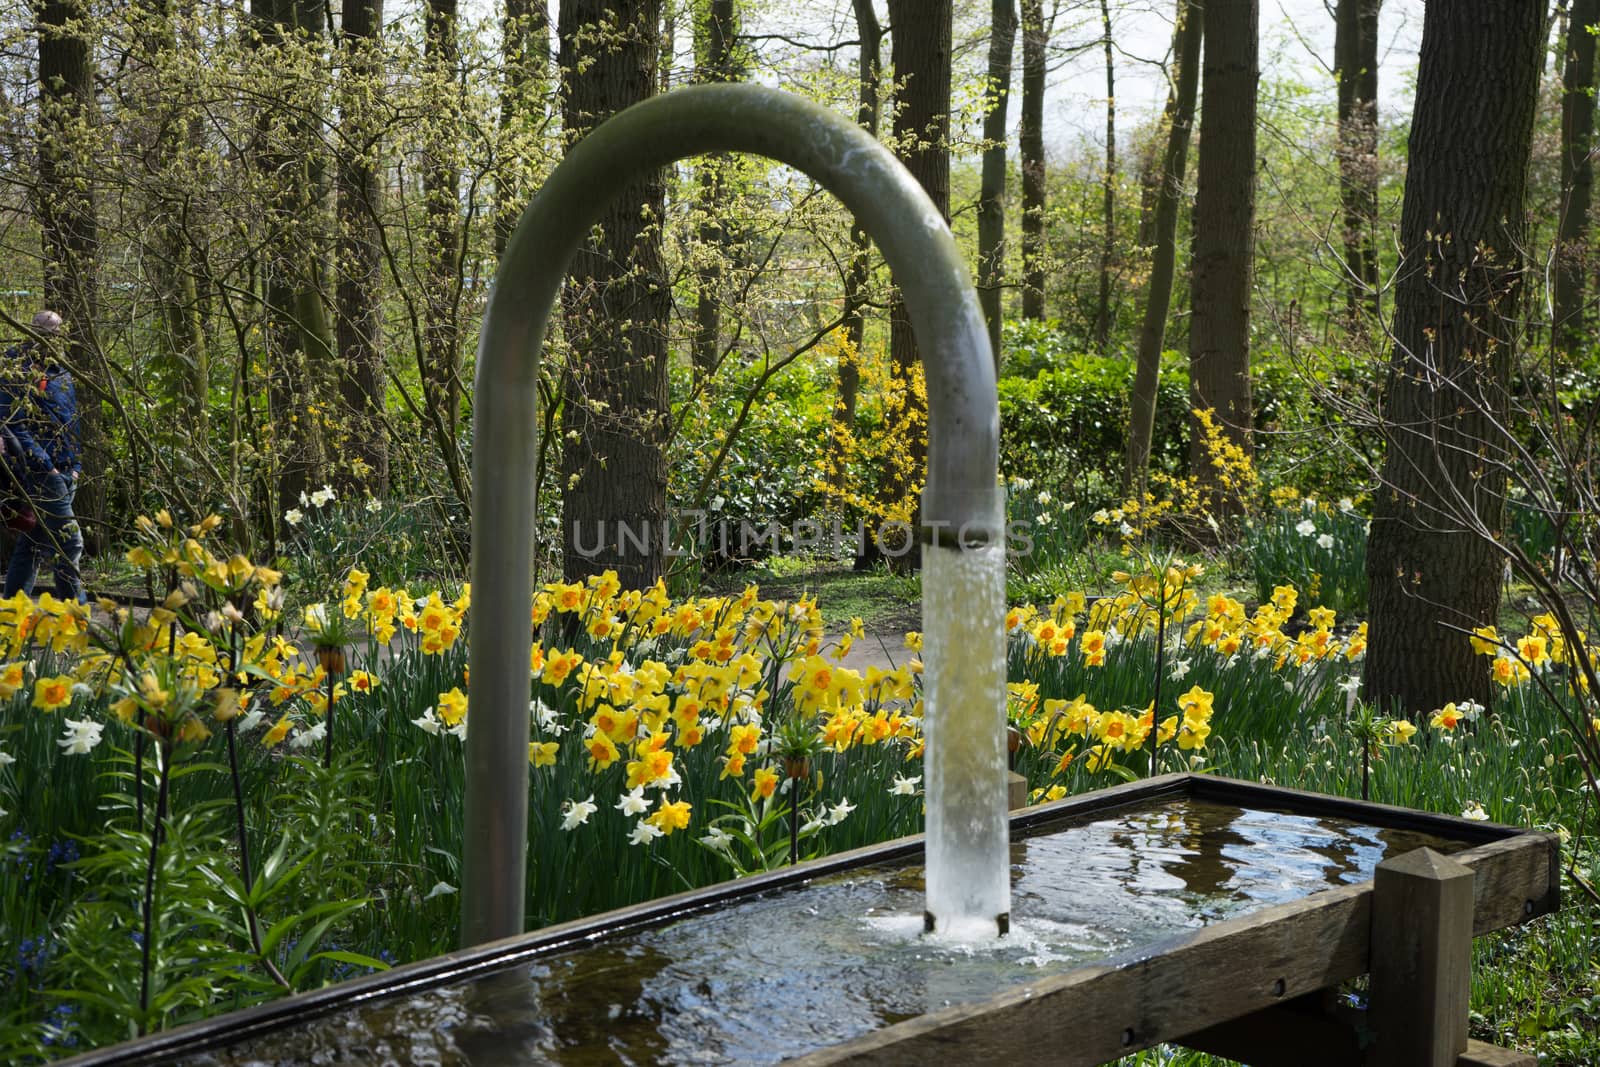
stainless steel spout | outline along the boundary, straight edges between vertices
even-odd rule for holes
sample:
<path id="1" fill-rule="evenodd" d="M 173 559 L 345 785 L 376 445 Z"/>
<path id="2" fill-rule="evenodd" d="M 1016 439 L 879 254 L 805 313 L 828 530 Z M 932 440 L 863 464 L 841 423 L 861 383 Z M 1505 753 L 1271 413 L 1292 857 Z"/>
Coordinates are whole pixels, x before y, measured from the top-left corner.
<path id="1" fill-rule="evenodd" d="M 467 734 L 462 945 L 471 946 L 523 933 L 528 783 L 530 608 L 534 518 L 532 475 L 536 450 L 536 383 L 547 321 L 572 258 L 600 212 L 631 176 L 700 153 L 735 151 L 764 155 L 804 171 L 840 199 L 878 244 L 903 294 L 922 356 L 928 393 L 928 469 L 923 498 L 924 538 L 948 545 L 959 530 L 966 545 L 1001 541 L 1004 521 L 991 508 L 997 475 L 998 411 L 995 371 L 982 313 L 965 264 L 937 208 L 888 150 L 848 119 L 788 93 L 747 85 L 710 85 L 681 89 L 619 112 L 574 146 L 524 212 L 499 267 L 480 335 L 474 395 L 470 728 Z"/>

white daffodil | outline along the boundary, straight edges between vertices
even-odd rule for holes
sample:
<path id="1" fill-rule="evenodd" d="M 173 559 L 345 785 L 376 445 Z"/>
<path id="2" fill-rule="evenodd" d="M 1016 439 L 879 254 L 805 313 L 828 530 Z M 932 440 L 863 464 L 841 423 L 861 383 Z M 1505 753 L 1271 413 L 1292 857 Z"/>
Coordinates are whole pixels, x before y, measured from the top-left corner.
<path id="1" fill-rule="evenodd" d="M 299 731 L 290 738 L 289 743 L 292 748 L 303 749 L 311 747 L 324 739 L 326 735 L 326 721 L 321 721 L 308 730 Z"/>
<path id="2" fill-rule="evenodd" d="M 6 766 L 16 762 L 15 758 L 2 750 L 0 750 L 0 767 Z"/>
<path id="3" fill-rule="evenodd" d="M 285 512 L 284 517 L 285 521 L 292 527 L 298 527 L 303 520 L 304 516 L 302 511 L 297 508 L 292 508 Z"/>
<path id="4" fill-rule="evenodd" d="M 828 810 L 827 825 L 836 825 L 840 823 L 857 807 L 850 803 L 847 798 L 843 798 L 839 804 L 831 806 Z"/>
<path id="5" fill-rule="evenodd" d="M 428 707 L 421 717 L 411 720 L 414 725 L 433 735 L 438 736 L 443 725 L 437 718 L 433 707 Z"/>
<path id="6" fill-rule="evenodd" d="M 627 816 L 643 815 L 649 808 L 649 802 L 644 799 L 644 787 L 641 785 L 622 797 L 615 806 L 620 811 Z"/>
<path id="7" fill-rule="evenodd" d="M 1462 812 L 1462 817 L 1474 821 L 1489 821 L 1489 815 L 1485 809 L 1479 804 L 1475 802 L 1470 802 Z"/>
<path id="8" fill-rule="evenodd" d="M 1181 681 L 1188 673 L 1191 667 L 1191 660 L 1185 659 L 1179 659 L 1174 661 L 1169 672 L 1169 678 L 1174 681 Z"/>
<path id="9" fill-rule="evenodd" d="M 733 837 L 720 827 L 712 827 L 707 834 L 698 839 L 701 843 L 711 848 L 719 850 L 727 850 L 733 841 Z"/>
<path id="10" fill-rule="evenodd" d="M 319 509 L 332 502 L 335 498 L 335 493 L 330 485 L 325 484 L 321 489 L 314 492 L 310 496 L 310 501 L 312 505 Z"/>
<path id="11" fill-rule="evenodd" d="M 438 881 L 430 890 L 423 899 L 430 900 L 440 896 L 450 895 L 457 892 L 457 888 L 443 881 Z"/>
<path id="12" fill-rule="evenodd" d="M 1317 541 L 1318 546 L 1325 550 L 1330 550 L 1334 547 L 1335 539 L 1331 534 L 1325 533 L 1318 536 Z"/>
<path id="13" fill-rule="evenodd" d="M 258 708 L 250 712 L 238 722 L 238 729 L 242 731 L 248 731 L 253 729 L 260 724 L 265 715 L 264 709 Z"/>
<path id="14" fill-rule="evenodd" d="M 381 511 L 383 506 L 382 501 L 373 496 L 368 496 L 365 505 L 365 511 L 368 513 L 376 513 Z"/>
<path id="15" fill-rule="evenodd" d="M 559 712 L 539 699 L 535 699 L 529 703 L 530 715 L 541 732 L 553 736 L 559 736 L 566 731 L 567 726 L 561 722 Z"/>
<path id="16" fill-rule="evenodd" d="M 597 806 L 594 802 L 594 797 L 592 793 L 583 801 L 569 800 L 564 803 L 561 810 L 564 817 L 560 828 L 565 831 L 570 831 L 587 822 L 590 816 L 596 812 Z"/>
<path id="17" fill-rule="evenodd" d="M 81 720 L 65 719 L 66 728 L 64 738 L 56 742 L 67 755 L 88 754 L 100 743 L 104 727 L 103 723 Z"/>
<path id="18" fill-rule="evenodd" d="M 914 795 L 917 786 L 921 780 L 921 776 L 915 776 L 908 778 L 897 774 L 888 792 L 892 795 Z"/>
<path id="19" fill-rule="evenodd" d="M 1316 532 L 1316 527 L 1314 522 L 1308 519 L 1304 519 L 1295 525 L 1295 530 L 1301 537 L 1312 537 Z"/>
<path id="20" fill-rule="evenodd" d="M 664 835 L 663 831 L 654 825 L 646 822 L 641 821 L 634 826 L 629 838 L 629 844 L 634 845 L 645 844 Z"/>

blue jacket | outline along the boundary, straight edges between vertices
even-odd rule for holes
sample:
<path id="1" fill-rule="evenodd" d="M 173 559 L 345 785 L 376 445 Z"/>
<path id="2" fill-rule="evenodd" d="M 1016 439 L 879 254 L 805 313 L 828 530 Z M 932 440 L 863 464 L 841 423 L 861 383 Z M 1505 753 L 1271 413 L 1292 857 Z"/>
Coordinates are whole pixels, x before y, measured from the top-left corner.
<path id="1" fill-rule="evenodd" d="M 5 435 L 6 454 L 4 460 L 18 478 L 32 484 L 48 475 L 52 468 L 69 478 L 81 472 L 80 424 L 74 384 L 70 372 L 52 361 L 41 371 L 32 359 L 32 341 L 6 351 L 0 367 L 0 429 Z M 20 456 L 12 456 L 13 445 L 17 446 Z"/>

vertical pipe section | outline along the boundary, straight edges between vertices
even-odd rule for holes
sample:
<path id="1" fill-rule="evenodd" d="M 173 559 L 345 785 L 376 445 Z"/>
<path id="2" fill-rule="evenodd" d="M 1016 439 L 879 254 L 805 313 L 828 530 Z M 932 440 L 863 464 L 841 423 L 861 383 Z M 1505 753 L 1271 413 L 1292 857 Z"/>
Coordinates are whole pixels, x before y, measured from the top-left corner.
<path id="1" fill-rule="evenodd" d="M 546 325 L 571 259 L 600 211 L 631 175 L 701 153 L 731 151 L 763 155 L 802 170 L 838 197 L 876 241 L 903 292 L 923 359 L 928 392 L 929 448 L 923 519 L 935 544 L 964 527 L 968 544 L 999 544 L 1004 527 L 982 501 L 997 483 L 998 411 L 995 373 L 980 306 L 964 263 L 936 207 L 888 150 L 848 119 L 793 95 L 752 85 L 706 85 L 678 90 L 620 111 L 572 148 L 524 213 L 501 262 L 481 331 L 476 371 L 473 469 L 471 650 L 472 704 L 466 754 L 462 945 L 474 945 L 523 933 L 528 782 L 530 608 L 534 512 L 532 477 L 536 444 L 536 381 Z M 991 700 L 1003 707 L 1003 686 Z M 1003 788 L 994 799 L 1003 812 Z"/>

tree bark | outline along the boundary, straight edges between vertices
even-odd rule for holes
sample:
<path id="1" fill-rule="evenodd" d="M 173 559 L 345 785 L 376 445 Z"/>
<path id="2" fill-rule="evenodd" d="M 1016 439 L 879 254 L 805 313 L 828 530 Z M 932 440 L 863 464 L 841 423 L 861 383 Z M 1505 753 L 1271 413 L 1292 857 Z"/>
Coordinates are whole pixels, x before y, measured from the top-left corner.
<path id="1" fill-rule="evenodd" d="M 599 237 L 579 250 L 563 301 L 572 354 L 563 375 L 563 519 L 564 569 L 569 581 L 615 568 L 625 587 L 648 587 L 662 572 L 667 473 L 663 444 L 668 430 L 667 333 L 671 299 L 662 256 L 660 227 L 664 206 L 664 175 L 655 172 L 632 180 L 600 216 Z M 560 6 L 559 25 L 563 125 L 574 141 L 613 113 L 653 95 L 657 87 L 662 0 L 567 0 Z M 642 549 L 624 532 L 647 541 Z"/>
<path id="2" fill-rule="evenodd" d="M 1256 94 L 1258 76 L 1258 0 L 1207 0 L 1198 176 L 1194 224 L 1190 352 L 1192 409 L 1211 409 L 1230 441 L 1252 454 L 1252 420 L 1249 341 L 1253 267 L 1256 142 Z M 1191 421 L 1191 469 L 1215 511 L 1227 512 L 1222 473 L 1210 462 L 1198 418 Z"/>
<path id="3" fill-rule="evenodd" d="M 1376 245 L 1378 173 L 1377 153 L 1378 19 L 1382 0 L 1338 0 L 1336 11 L 1335 64 L 1338 89 L 1338 149 L 1347 313 L 1353 320 L 1365 302 L 1375 316 L 1381 313 Z"/>
<path id="4" fill-rule="evenodd" d="M 1135 377 L 1131 398 L 1124 488 L 1135 500 L 1143 497 L 1160 382 L 1162 353 L 1175 276 L 1177 229 L 1198 85 L 1205 9 L 1195 0 L 1177 0 L 1173 50 L 1175 69 L 1165 109 L 1166 146 L 1157 170 L 1151 236 L 1153 247 L 1149 286 L 1137 350 Z"/>
<path id="5" fill-rule="evenodd" d="M 1455 628 L 1496 623 L 1502 563 L 1492 540 L 1502 528 L 1505 487 L 1503 436 L 1524 272 L 1526 180 L 1545 37 L 1543 4 L 1504 4 L 1496 0 L 1431 0 L 1426 6 L 1400 234 L 1402 262 L 1396 290 L 1392 351 L 1383 408 L 1384 459 L 1368 545 L 1370 623 L 1365 679 L 1368 700 L 1397 711 L 1421 712 L 1467 698 L 1488 704 L 1491 683 L 1484 662 Z"/>
<path id="6" fill-rule="evenodd" d="M 1042 320 L 1045 313 L 1044 227 L 1046 166 L 1043 147 L 1043 103 L 1049 30 L 1044 18 L 1042 0 L 1021 0 L 1021 23 L 1023 38 L 1023 70 L 1019 147 L 1022 187 L 1022 212 L 1021 237 L 1023 269 L 1022 315 L 1024 319 Z"/>
<path id="7" fill-rule="evenodd" d="M 864 343 L 866 291 L 870 280 L 870 236 L 857 224 L 852 225 L 852 256 L 845 280 L 845 331 L 850 351 L 838 361 L 837 390 L 830 441 L 830 483 L 841 488 L 845 481 L 845 443 L 854 432 L 860 375 L 859 361 Z M 875 138 L 879 131 L 879 92 L 882 30 L 871 0 L 853 0 L 859 40 L 857 122 Z"/>
<path id="8" fill-rule="evenodd" d="M 547 99 L 549 91 L 550 30 L 547 7 L 543 0 L 506 0 L 502 32 L 503 79 L 500 106 L 500 156 L 496 176 L 495 255 L 502 255 L 529 196 L 525 157 L 542 135 L 547 117 Z"/>
<path id="9" fill-rule="evenodd" d="M 947 223 L 949 218 L 952 5 L 950 0 L 889 0 L 888 13 L 897 82 L 901 87 L 893 126 L 900 159 L 926 192 Z M 903 502 L 924 474 L 926 451 L 926 396 L 914 387 L 922 363 L 901 293 L 896 287 L 890 309 L 890 348 L 892 375 L 906 397 L 901 415 L 906 425 L 917 427 L 890 470 L 883 472 L 881 502 L 889 507 Z M 910 564 L 909 552 L 898 558 Z M 913 514 L 918 510 L 917 501 L 910 502 Z"/>
<path id="10" fill-rule="evenodd" d="M 1001 365 L 1002 289 L 1006 254 L 1005 233 L 1007 168 L 1007 113 L 1017 21 L 1015 0 L 992 0 L 990 41 L 983 130 L 984 143 L 978 211 L 978 295 L 983 310 L 997 374 Z"/>
<path id="11" fill-rule="evenodd" d="M 454 453 L 463 392 L 460 374 L 460 343 L 457 313 L 461 284 L 460 183 L 460 95 L 454 89 L 460 59 L 457 0 L 426 0 L 424 20 L 426 70 L 441 94 L 439 113 L 432 117 L 426 130 L 423 166 L 423 197 L 426 215 L 422 384 L 425 402 L 441 451 Z"/>
<path id="12" fill-rule="evenodd" d="M 44 256 L 43 305 L 61 315 L 64 324 L 59 356 L 74 376 L 78 397 L 84 477 L 76 512 L 84 521 L 86 545 L 94 552 L 102 542 L 106 507 L 104 474 L 110 460 L 101 425 L 100 405 L 109 387 L 95 341 L 99 239 L 98 216 L 92 180 L 93 134 L 97 114 L 92 47 L 85 26 L 90 11 L 83 0 L 48 0 L 35 6 L 39 36 L 40 118 L 38 130 L 38 179 L 37 208 Z"/>
<path id="13" fill-rule="evenodd" d="M 1588 317 L 1584 314 L 1586 281 L 1590 266 L 1588 231 L 1593 179 L 1593 149 L 1596 40 L 1594 29 L 1600 22 L 1600 0 L 1573 0 L 1565 41 L 1561 127 L 1561 205 L 1554 267 L 1552 345 L 1562 351 L 1572 351 L 1588 343 Z"/>
<path id="14" fill-rule="evenodd" d="M 1099 272 L 1099 286 L 1095 324 L 1095 343 L 1102 356 L 1109 347 L 1111 320 L 1112 265 L 1115 249 L 1116 221 L 1116 136 L 1115 75 L 1111 21 L 1108 0 L 1100 0 L 1107 96 L 1106 103 L 1106 141 L 1103 192 L 1104 232 Z"/>
<path id="15" fill-rule="evenodd" d="M 388 486 L 389 462 L 384 417 L 385 387 L 381 339 L 381 272 L 379 217 L 381 194 L 379 175 L 382 147 L 378 110 L 383 89 L 383 60 L 379 36 L 383 21 L 383 0 L 346 0 L 343 12 L 341 40 L 346 59 L 341 84 L 344 151 L 340 151 L 337 167 L 337 207 L 339 228 L 336 338 L 340 371 L 340 399 L 350 465 L 341 464 L 339 475 L 347 487 L 381 495 Z"/>
<path id="16" fill-rule="evenodd" d="M 713 372 L 720 358 L 721 309 L 719 293 L 727 247 L 727 229 L 722 213 L 725 209 L 724 172 L 733 158 L 724 152 L 706 157 L 699 166 L 699 192 L 702 217 L 698 235 L 703 261 L 697 272 L 696 320 L 692 347 L 693 363 L 697 379 Z M 707 0 L 703 11 L 696 14 L 695 29 L 700 81 L 711 83 L 739 81 L 743 78 L 743 64 L 734 47 L 739 26 L 734 0 Z"/>

